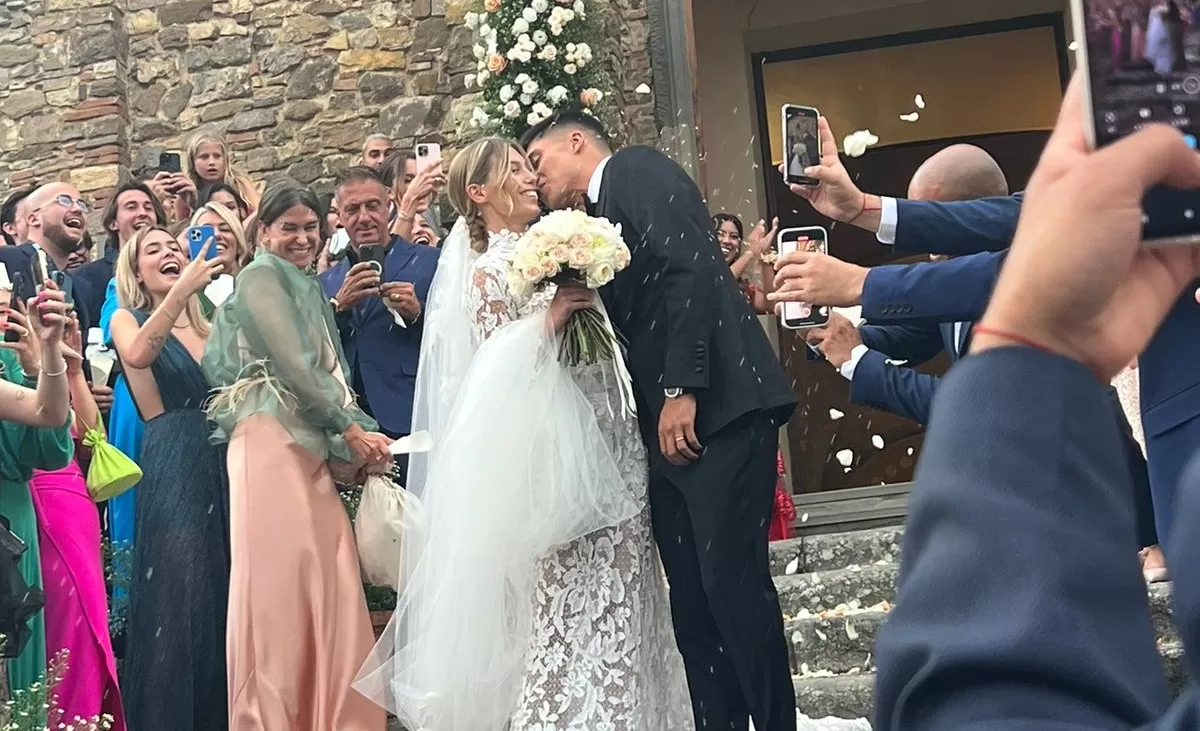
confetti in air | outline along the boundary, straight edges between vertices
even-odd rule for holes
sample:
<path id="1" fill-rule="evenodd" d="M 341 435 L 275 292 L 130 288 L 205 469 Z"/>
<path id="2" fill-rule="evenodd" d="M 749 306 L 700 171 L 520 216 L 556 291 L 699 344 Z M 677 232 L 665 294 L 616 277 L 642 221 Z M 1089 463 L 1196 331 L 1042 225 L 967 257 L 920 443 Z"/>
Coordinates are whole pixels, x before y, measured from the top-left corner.
<path id="1" fill-rule="evenodd" d="M 915 106 L 919 109 L 924 109 L 926 105 L 922 95 L 918 93 L 914 99 Z"/>
<path id="2" fill-rule="evenodd" d="M 872 146 L 878 143 L 879 139 L 868 130 L 860 130 L 852 133 L 845 138 L 843 142 L 843 151 L 849 157 L 860 157 L 866 152 L 867 148 Z"/>
<path id="3" fill-rule="evenodd" d="M 651 89 L 648 84 L 642 83 L 634 89 L 636 93 L 645 95 L 651 93 Z"/>
<path id="4" fill-rule="evenodd" d="M 1068 50 L 1073 51 L 1077 51 L 1079 47 L 1078 41 L 1071 41 L 1068 45 Z"/>
<path id="5" fill-rule="evenodd" d="M 836 453 L 835 457 L 840 464 L 844 467 L 848 467 L 852 464 L 854 457 L 853 451 L 849 449 L 843 449 Z"/>
<path id="6" fill-rule="evenodd" d="M 914 122 L 918 121 L 920 116 L 918 112 L 911 112 L 911 113 L 900 115 L 900 120 L 907 122 Z"/>
<path id="7" fill-rule="evenodd" d="M 796 573 L 798 569 L 799 565 L 799 557 L 795 557 L 786 565 L 785 570 L 785 575 L 791 575 Z"/>

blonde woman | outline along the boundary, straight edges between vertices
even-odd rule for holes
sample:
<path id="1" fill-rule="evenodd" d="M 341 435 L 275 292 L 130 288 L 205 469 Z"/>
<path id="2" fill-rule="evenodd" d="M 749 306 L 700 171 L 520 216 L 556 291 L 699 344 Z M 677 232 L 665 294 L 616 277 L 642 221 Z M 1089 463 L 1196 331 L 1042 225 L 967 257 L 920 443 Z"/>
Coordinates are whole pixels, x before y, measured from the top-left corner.
<path id="1" fill-rule="evenodd" d="M 432 432 L 434 452 L 412 456 L 407 487 L 421 501 L 427 524 L 405 535 L 403 590 L 393 619 L 355 687 L 392 709 L 407 727 L 455 731 L 528 731 L 547 728 L 676 731 L 693 728 L 682 660 L 675 644 L 662 569 L 652 540 L 647 496 L 648 467 L 636 417 L 623 413 L 613 363 L 568 367 L 557 362 L 555 338 L 573 312 L 598 305 L 594 292 L 577 286 L 551 287 L 526 300 L 512 294 L 506 275 L 520 236 L 540 214 L 536 177 L 522 151 L 510 140 L 486 137 L 456 154 L 448 174 L 447 193 L 462 217 L 446 239 L 428 304 L 412 429 Z"/>
<path id="2" fill-rule="evenodd" d="M 134 548 L 124 669 L 134 681 L 124 686 L 128 728 L 203 731 L 226 729 L 226 677 L 224 657 L 229 561 L 229 500 L 223 448 L 212 444 L 204 406 L 211 390 L 198 363 L 210 333 L 198 296 L 224 264 L 220 260 L 188 259 L 188 252 L 166 229 L 155 227 L 140 230 L 119 252 L 115 277 L 121 308 L 112 316 L 111 334 L 134 401 L 146 424 L 140 463 L 145 476 L 137 487 Z"/>
<path id="3" fill-rule="evenodd" d="M 192 226 L 212 226 L 216 233 L 216 258 L 223 264 L 220 273 L 203 291 L 205 310 L 205 316 L 211 319 L 213 311 L 229 297 L 233 290 L 234 279 L 243 267 L 243 262 L 249 250 L 249 246 L 242 224 L 235 213 L 219 202 L 211 201 L 199 209 L 193 216 L 191 222 Z"/>
<path id="4" fill-rule="evenodd" d="M 176 191 L 175 206 L 176 220 L 186 220 L 191 216 L 201 189 L 221 182 L 234 188 L 251 213 L 258 209 L 260 194 L 257 186 L 249 177 L 234 168 L 227 143 L 222 135 L 213 131 L 201 131 L 194 134 L 189 140 L 184 158 L 184 174 L 187 186 Z"/>

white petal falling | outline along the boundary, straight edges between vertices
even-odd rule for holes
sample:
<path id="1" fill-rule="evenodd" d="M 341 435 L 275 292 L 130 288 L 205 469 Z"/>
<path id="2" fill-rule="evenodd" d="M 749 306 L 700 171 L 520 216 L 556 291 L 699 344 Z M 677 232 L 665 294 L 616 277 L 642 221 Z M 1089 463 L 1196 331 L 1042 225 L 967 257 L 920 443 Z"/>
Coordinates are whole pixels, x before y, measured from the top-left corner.
<path id="1" fill-rule="evenodd" d="M 798 569 L 799 565 L 799 557 L 795 557 L 786 565 L 785 570 L 785 575 L 792 575 L 796 573 Z"/>
<path id="2" fill-rule="evenodd" d="M 900 119 L 903 121 L 912 123 L 918 121 L 920 116 L 918 112 L 910 112 L 912 113 L 904 114 L 900 115 Z"/>
<path id="3" fill-rule="evenodd" d="M 829 411 L 829 415 L 831 420 L 838 420 L 844 417 L 845 414 L 842 411 L 832 408 Z"/>
<path id="4" fill-rule="evenodd" d="M 843 449 L 836 453 L 835 457 L 840 464 L 844 467 L 849 467 L 853 463 L 854 457 L 853 451 L 849 449 Z"/>
<path id="5" fill-rule="evenodd" d="M 872 443 L 875 448 L 882 450 L 885 445 L 884 439 L 879 435 L 877 434 L 872 436 Z"/>
<path id="6" fill-rule="evenodd" d="M 635 93 L 645 95 L 651 93 L 651 89 L 649 85 L 644 82 L 635 88 Z"/>
<path id="7" fill-rule="evenodd" d="M 926 104 L 922 94 L 915 94 L 914 103 L 917 109 L 925 109 Z"/>
<path id="8" fill-rule="evenodd" d="M 858 130 L 845 137 L 843 141 L 843 151 L 849 157 L 860 157 L 866 152 L 867 148 L 872 146 L 878 143 L 879 138 L 871 133 L 870 130 Z"/>
<path id="9" fill-rule="evenodd" d="M 1072 40 L 1068 45 L 1068 50 L 1073 51 L 1077 51 L 1079 47 L 1078 41 Z"/>

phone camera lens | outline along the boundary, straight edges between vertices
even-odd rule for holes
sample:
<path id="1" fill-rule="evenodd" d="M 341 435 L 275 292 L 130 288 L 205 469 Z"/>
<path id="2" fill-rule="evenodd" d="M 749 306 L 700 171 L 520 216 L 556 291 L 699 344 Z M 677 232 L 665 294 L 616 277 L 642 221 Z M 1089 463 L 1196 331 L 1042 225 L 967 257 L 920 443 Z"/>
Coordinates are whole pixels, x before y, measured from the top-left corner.
<path id="1" fill-rule="evenodd" d="M 428 147 L 425 145 L 417 145 L 417 155 L 422 157 L 427 155 L 428 151 Z"/>

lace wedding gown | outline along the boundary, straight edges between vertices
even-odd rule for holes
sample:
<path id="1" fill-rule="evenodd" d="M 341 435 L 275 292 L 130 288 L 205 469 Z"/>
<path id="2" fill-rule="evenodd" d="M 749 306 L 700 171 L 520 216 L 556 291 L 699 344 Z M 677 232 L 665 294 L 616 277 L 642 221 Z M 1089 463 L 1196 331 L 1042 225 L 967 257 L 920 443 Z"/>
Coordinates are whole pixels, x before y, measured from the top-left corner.
<path id="1" fill-rule="evenodd" d="M 637 517 L 566 544 L 540 561 L 534 599 L 535 625 L 526 657 L 524 682 L 509 731 L 679 731 L 694 728 L 683 663 L 675 642 L 665 580 L 652 536 L 647 494 L 648 472 L 646 453 L 635 420 L 622 418 L 615 374 L 609 363 L 575 368 L 576 385 L 593 406 L 602 438 L 612 451 L 627 489 L 643 507 Z M 468 300 L 474 319 L 477 344 L 507 323 L 546 311 L 554 294 L 553 286 L 525 301 L 516 301 L 507 282 L 508 265 L 516 250 L 517 236 L 506 232 L 491 235 L 488 249 L 475 263 Z"/>

